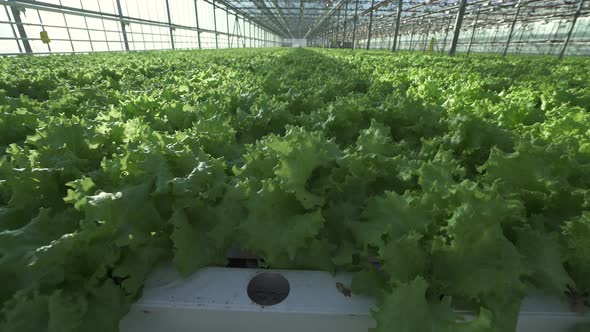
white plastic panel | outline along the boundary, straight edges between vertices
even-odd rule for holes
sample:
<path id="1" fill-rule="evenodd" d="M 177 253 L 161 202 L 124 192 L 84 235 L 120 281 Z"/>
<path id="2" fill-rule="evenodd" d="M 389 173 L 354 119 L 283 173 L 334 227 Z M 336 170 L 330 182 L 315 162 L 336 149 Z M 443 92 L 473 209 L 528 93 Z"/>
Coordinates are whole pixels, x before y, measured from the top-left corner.
<path id="1" fill-rule="evenodd" d="M 213 332 L 228 332 L 232 331 L 249 332 L 301 331 L 312 332 L 364 332 L 375 325 L 369 310 L 375 307 L 371 298 L 355 295 L 346 298 L 336 287 L 337 282 L 350 286 L 351 274 L 332 275 L 326 272 L 310 271 L 283 271 L 273 270 L 284 276 L 290 282 L 290 293 L 284 301 L 272 306 L 262 307 L 251 301 L 247 294 L 247 286 L 250 279 L 258 273 L 270 271 L 257 269 L 205 268 L 186 279 L 181 279 L 172 266 L 168 265 L 156 270 L 148 279 L 143 296 L 131 309 L 120 325 L 122 332 L 190 332 L 196 331 Z M 571 312 L 566 304 L 543 296 L 534 296 L 526 299 L 522 306 L 517 332 L 552 332 L 565 331 L 576 323 L 590 320 L 588 315 L 584 316 Z"/>

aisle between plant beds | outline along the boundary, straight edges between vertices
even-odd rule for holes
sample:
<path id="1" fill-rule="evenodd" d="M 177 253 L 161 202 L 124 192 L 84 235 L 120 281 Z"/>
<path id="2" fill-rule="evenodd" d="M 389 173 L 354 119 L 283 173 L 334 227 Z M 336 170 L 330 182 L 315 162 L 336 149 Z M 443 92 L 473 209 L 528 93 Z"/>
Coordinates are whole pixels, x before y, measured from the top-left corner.
<path id="1" fill-rule="evenodd" d="M 376 325 L 370 311 L 378 309 L 372 298 L 350 292 L 353 273 L 330 273 L 322 271 L 278 270 L 257 268 L 213 267 L 201 269 L 187 278 L 182 278 L 172 263 L 167 262 L 156 268 L 148 277 L 142 296 L 131 308 L 120 324 L 121 332 L 191 332 L 195 331 L 214 332 L 272 332 L 276 331 L 287 332 L 365 332 Z M 571 304 L 543 294 L 539 293 L 530 295 L 523 300 L 516 332 L 549 332 L 570 331 L 581 323 L 590 323 L 590 315 L 572 311 Z M 230 249 L 231 256 L 243 266 L 249 266 L 256 256 Z M 456 310 L 466 320 L 474 319 L 474 315 L 468 311 Z"/>

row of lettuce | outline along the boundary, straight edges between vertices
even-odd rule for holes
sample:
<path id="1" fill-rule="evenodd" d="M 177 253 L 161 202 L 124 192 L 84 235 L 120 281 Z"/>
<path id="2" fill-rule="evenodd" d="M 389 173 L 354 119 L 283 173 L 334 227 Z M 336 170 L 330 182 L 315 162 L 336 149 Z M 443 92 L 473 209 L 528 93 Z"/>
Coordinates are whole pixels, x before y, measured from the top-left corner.
<path id="1" fill-rule="evenodd" d="M 574 310 L 584 311 L 583 300 L 566 297 L 564 290 L 581 294 L 590 287 L 590 61 L 586 59 L 558 60 L 540 57 L 446 57 L 418 54 L 392 54 L 384 52 L 314 51 L 299 49 L 162 52 L 14 58 L 0 59 L 0 119 L 0 281 L 0 331 L 117 331 L 120 318 L 140 295 L 145 276 L 158 262 L 171 259 L 185 277 L 203 266 L 225 265 L 227 247 L 239 247 L 261 256 L 261 264 L 271 268 L 308 269 L 354 272 L 352 292 L 374 296 L 380 305 L 373 314 L 381 331 L 514 331 L 521 301 L 533 289 L 576 302 Z M 464 308 L 475 311 L 477 319 L 462 322 L 451 309 Z"/>

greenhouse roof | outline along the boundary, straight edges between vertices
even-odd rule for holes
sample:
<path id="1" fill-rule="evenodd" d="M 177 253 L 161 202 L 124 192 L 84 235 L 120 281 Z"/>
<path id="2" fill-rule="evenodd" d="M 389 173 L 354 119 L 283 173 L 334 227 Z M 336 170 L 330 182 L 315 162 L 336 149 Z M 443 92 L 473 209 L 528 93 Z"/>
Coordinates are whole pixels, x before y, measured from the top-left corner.
<path id="1" fill-rule="evenodd" d="M 356 13 L 358 17 L 357 24 L 363 24 L 372 13 L 376 29 L 390 29 L 395 23 L 399 0 L 347 0 L 333 1 L 329 0 L 311 1 L 289 0 L 226 0 L 221 1 L 258 21 L 265 22 L 276 33 L 284 38 L 302 38 L 311 37 L 322 29 L 330 26 L 329 22 L 336 20 L 342 23 L 346 19 L 352 21 Z M 480 26 L 509 24 L 520 6 L 521 8 L 517 20 L 521 22 L 546 22 L 551 19 L 560 18 L 570 19 L 575 13 L 580 1 L 546 0 L 467 0 L 465 10 L 465 24 L 474 25 L 478 13 L 486 19 L 476 23 Z M 430 22 L 432 29 L 444 29 L 448 24 L 452 25 L 462 1 L 436 0 L 411 0 L 402 2 L 400 17 L 402 21 L 400 28 L 403 33 L 414 29 L 425 30 Z M 586 4 L 581 15 L 588 15 L 590 4 Z"/>

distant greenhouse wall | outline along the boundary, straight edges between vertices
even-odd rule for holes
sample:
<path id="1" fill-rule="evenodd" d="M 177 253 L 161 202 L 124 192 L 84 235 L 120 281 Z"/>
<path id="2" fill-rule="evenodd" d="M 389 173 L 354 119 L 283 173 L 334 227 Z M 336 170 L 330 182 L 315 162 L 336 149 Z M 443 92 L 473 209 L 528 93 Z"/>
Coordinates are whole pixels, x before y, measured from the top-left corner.
<path id="1" fill-rule="evenodd" d="M 456 53 L 466 53 L 473 52 L 507 54 L 540 54 L 561 56 L 576 55 L 590 55 L 590 0 L 429 0 L 417 1 L 395 0 L 344 0 L 334 7 L 314 31 L 309 44 L 321 47 L 405 50 Z"/>
<path id="2" fill-rule="evenodd" d="M 170 49 L 190 49 L 254 47 L 267 47 L 280 45 L 280 38 L 263 26 L 265 22 L 258 22 L 234 9 L 224 2 L 211 0 L 21 0 L 0 0 L 0 54 L 8 55 L 26 53 L 76 53 L 83 52 Z"/>
<path id="3" fill-rule="evenodd" d="M 511 40 L 508 46 L 508 53 L 528 54 L 558 55 L 562 47 L 572 23 L 562 20 L 545 21 L 526 24 L 516 24 L 513 30 Z M 457 52 L 502 53 L 506 47 L 510 28 L 510 24 L 504 24 L 491 27 L 478 27 L 474 30 L 470 28 L 462 29 L 458 39 Z M 430 45 L 434 37 L 433 52 L 443 52 L 449 48 L 452 38 L 452 28 L 445 31 L 435 31 L 428 34 L 424 33 L 412 35 L 411 33 L 400 35 L 399 42 L 399 50 L 429 51 Z M 564 55 L 590 55 L 590 18 L 584 17 L 578 19 Z M 393 41 L 393 36 L 387 35 L 377 35 L 370 45 L 370 49 L 391 49 Z M 358 41 L 357 47 L 362 48 L 366 47 L 367 38 Z"/>

